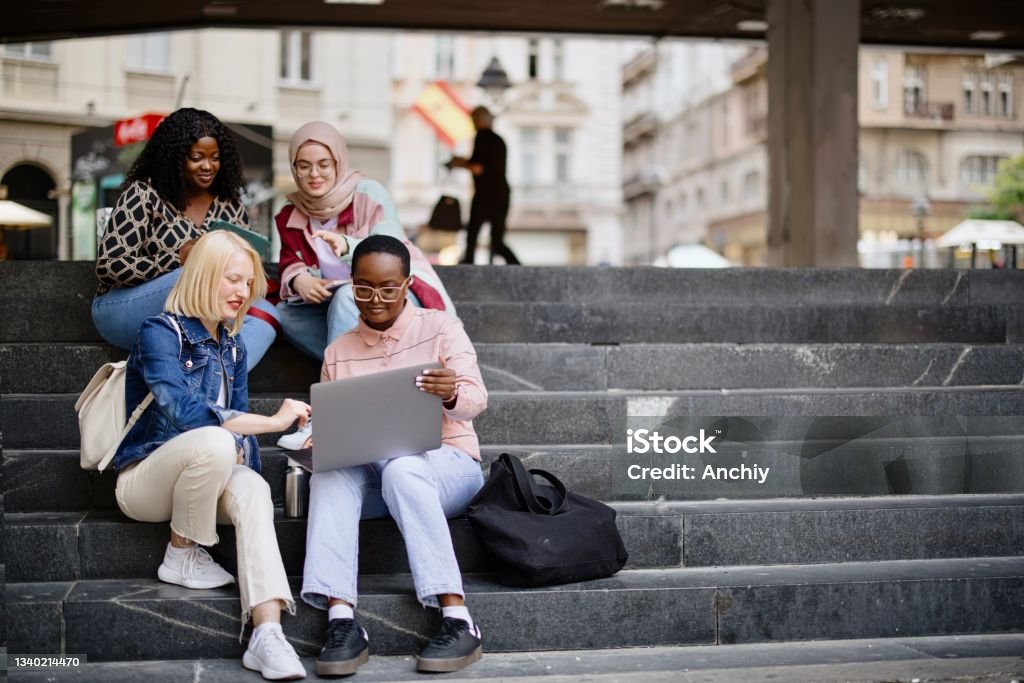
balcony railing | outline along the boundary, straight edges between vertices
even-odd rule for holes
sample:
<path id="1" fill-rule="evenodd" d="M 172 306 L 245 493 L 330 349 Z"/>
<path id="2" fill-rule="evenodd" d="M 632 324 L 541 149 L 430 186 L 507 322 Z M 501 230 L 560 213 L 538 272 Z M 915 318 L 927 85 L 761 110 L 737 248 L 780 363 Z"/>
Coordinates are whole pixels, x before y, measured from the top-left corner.
<path id="1" fill-rule="evenodd" d="M 628 84 L 646 73 L 652 71 L 657 62 L 657 54 L 654 48 L 649 48 L 630 59 L 622 68 L 622 81 L 624 85 Z"/>
<path id="2" fill-rule="evenodd" d="M 920 101 L 918 102 L 905 102 L 905 114 L 911 117 L 932 120 L 938 122 L 950 122 L 954 120 L 955 106 L 953 102 L 942 102 Z"/>
<path id="3" fill-rule="evenodd" d="M 657 118 L 653 113 L 645 112 L 632 117 L 624 123 L 623 130 L 623 143 L 629 144 L 641 137 L 653 133 L 657 127 Z"/>
<path id="4" fill-rule="evenodd" d="M 518 185 L 513 188 L 513 202 L 520 206 L 539 207 L 537 206 L 557 207 L 576 206 L 585 204 L 589 200 L 591 193 L 591 187 L 566 183 L 555 183 L 543 185 Z"/>

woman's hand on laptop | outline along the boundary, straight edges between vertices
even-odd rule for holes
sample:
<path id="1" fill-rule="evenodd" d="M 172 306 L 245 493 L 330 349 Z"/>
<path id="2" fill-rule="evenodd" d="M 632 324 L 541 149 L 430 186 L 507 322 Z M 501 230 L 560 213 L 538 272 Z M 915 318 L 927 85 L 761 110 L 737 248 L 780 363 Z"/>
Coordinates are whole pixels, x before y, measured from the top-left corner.
<path id="1" fill-rule="evenodd" d="M 441 397 L 447 407 L 456 399 L 456 372 L 450 368 L 440 368 L 438 369 L 425 369 L 416 379 L 417 386 L 421 390 Z"/>
<path id="2" fill-rule="evenodd" d="M 273 417 L 277 422 L 279 427 L 276 431 L 285 431 L 297 420 L 300 427 L 305 425 L 311 414 L 311 406 L 304 402 L 288 398 L 283 401 L 278 411 Z"/>

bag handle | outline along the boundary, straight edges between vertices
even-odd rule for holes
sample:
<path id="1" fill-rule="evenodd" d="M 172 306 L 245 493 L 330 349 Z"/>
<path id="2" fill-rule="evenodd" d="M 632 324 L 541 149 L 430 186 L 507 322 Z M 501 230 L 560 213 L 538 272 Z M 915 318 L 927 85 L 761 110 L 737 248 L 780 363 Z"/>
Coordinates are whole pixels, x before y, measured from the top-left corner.
<path id="1" fill-rule="evenodd" d="M 532 513 L 542 515 L 553 515 L 562 512 L 565 507 L 567 490 L 564 484 L 556 477 L 550 473 L 543 470 L 533 469 L 528 472 L 520 459 L 509 454 L 502 454 L 499 459 L 513 476 L 514 488 L 521 504 Z M 551 483 L 560 497 L 558 505 L 551 507 L 545 506 L 537 495 L 532 476 L 535 474 L 542 477 Z"/>
<path id="2" fill-rule="evenodd" d="M 452 169 L 448 168 L 440 183 L 441 195 L 454 196 L 453 191 L 451 188 Z"/>
<path id="3" fill-rule="evenodd" d="M 539 476 L 547 480 L 552 486 L 558 494 L 560 499 L 558 505 L 549 510 L 548 514 L 553 515 L 557 514 L 565 510 L 567 503 L 567 488 L 561 480 L 551 473 L 545 470 L 539 469 L 529 469 L 530 475 Z M 534 483 L 531 476 L 531 484 Z"/>

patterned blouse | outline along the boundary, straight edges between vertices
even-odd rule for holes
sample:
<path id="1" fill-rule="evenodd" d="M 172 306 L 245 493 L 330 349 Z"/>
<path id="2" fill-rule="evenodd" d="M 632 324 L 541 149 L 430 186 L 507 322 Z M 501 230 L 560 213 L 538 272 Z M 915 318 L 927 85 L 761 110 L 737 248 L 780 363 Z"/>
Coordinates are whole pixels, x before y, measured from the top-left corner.
<path id="1" fill-rule="evenodd" d="M 132 287 L 146 282 L 180 267 L 178 252 L 183 244 L 205 233 L 210 223 L 221 220 L 248 227 L 248 215 L 240 201 L 215 198 L 202 225 L 198 227 L 171 204 L 164 201 L 149 183 L 135 181 L 121 194 L 112 212 L 99 246 L 96 264 L 96 275 L 100 283 L 98 294 L 102 294 L 116 287 Z"/>

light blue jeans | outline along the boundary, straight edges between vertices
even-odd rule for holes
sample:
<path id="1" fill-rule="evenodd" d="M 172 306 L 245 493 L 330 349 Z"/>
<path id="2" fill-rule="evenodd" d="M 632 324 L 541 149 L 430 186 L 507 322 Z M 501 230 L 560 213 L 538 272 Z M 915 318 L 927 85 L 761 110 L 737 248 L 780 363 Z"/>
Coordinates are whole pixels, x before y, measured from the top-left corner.
<path id="1" fill-rule="evenodd" d="M 320 304 L 290 304 L 283 301 L 277 305 L 278 317 L 281 321 L 284 338 L 305 354 L 322 361 L 324 357 L 324 351 L 331 341 L 356 326 L 359 314 L 352 292 L 352 285 L 348 283 L 338 288 L 330 300 Z M 420 307 L 420 301 L 409 291 L 406 298 L 413 306 Z"/>
<path id="2" fill-rule="evenodd" d="M 94 324 L 104 339 L 113 346 L 130 351 L 137 339 L 139 330 L 146 318 L 162 313 L 168 295 L 179 278 L 180 268 L 134 287 L 116 288 L 94 298 L 92 306 L 92 316 Z M 248 354 L 247 367 L 249 372 L 258 364 L 275 339 L 276 331 L 272 325 L 251 315 L 246 317 L 240 334 Z M 264 299 L 259 299 L 252 305 L 279 320 L 275 307 Z"/>
<path id="3" fill-rule="evenodd" d="M 311 494 L 306 543 L 306 554 L 301 598 L 317 609 L 327 609 L 328 598 L 339 598 L 355 606 L 357 602 L 359 520 L 393 516 L 404 539 L 417 597 L 424 606 L 438 607 L 437 595 L 452 594 L 464 596 L 462 581 L 446 519 L 464 513 L 469 502 L 484 484 L 480 463 L 459 449 L 444 444 L 440 449 L 364 466 L 314 474 L 310 481 Z"/>

